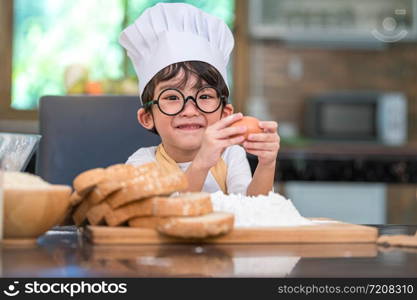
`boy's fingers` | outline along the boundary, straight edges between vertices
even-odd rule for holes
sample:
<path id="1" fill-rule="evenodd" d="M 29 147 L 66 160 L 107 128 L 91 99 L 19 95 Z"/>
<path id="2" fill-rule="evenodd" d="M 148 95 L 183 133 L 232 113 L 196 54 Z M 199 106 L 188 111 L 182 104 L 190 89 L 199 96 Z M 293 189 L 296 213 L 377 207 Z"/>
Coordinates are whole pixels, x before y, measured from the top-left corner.
<path id="1" fill-rule="evenodd" d="M 258 150 L 245 149 L 246 152 L 253 155 L 258 156 L 258 157 L 263 155 L 267 152 L 266 151 Z"/>
<path id="2" fill-rule="evenodd" d="M 245 133 L 247 131 L 247 127 L 245 126 L 240 126 L 238 127 L 228 127 L 218 130 L 217 133 L 216 137 L 222 139 L 230 137 L 234 135 L 237 135 Z"/>
<path id="3" fill-rule="evenodd" d="M 220 120 L 214 124 L 213 123 L 213 127 L 217 129 L 221 129 L 227 127 L 233 123 L 239 120 L 243 117 L 242 113 L 237 113 L 229 116 Z"/>
<path id="4" fill-rule="evenodd" d="M 274 121 L 262 121 L 260 122 L 259 123 L 259 127 L 266 133 L 277 133 L 278 123 Z"/>
<path id="5" fill-rule="evenodd" d="M 276 148 L 278 148 L 276 143 L 259 143 L 255 142 L 255 143 L 248 142 L 244 142 L 243 146 L 248 149 L 253 150 L 257 150 L 274 151 L 278 149 Z"/>
<path id="6" fill-rule="evenodd" d="M 280 140 L 278 135 L 277 134 L 263 133 L 249 134 L 248 139 L 249 141 L 264 142 L 276 142 Z"/>
<path id="7" fill-rule="evenodd" d="M 227 139 L 223 141 L 223 147 L 228 147 L 230 146 L 239 144 L 243 142 L 244 140 L 244 136 L 238 136 L 236 137 Z"/>
<path id="8" fill-rule="evenodd" d="M 278 123 L 274 121 L 260 121 L 259 124 L 260 127 L 263 128 L 276 128 L 278 127 Z"/>

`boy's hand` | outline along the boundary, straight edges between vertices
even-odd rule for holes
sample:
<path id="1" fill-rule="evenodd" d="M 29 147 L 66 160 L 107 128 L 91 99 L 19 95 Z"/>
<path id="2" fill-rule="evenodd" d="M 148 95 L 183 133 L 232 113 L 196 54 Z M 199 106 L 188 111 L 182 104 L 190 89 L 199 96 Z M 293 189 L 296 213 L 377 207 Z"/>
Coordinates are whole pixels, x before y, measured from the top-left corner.
<path id="1" fill-rule="evenodd" d="M 247 129 L 246 127 L 228 127 L 233 123 L 239 120 L 244 116 L 240 113 L 237 113 L 222 119 L 208 127 L 205 132 L 200 149 L 193 161 L 194 166 L 208 170 L 216 164 L 225 149 L 229 146 L 239 144 L 245 139 L 241 134 L 245 133 Z"/>
<path id="2" fill-rule="evenodd" d="M 277 129 L 278 125 L 277 122 L 271 121 L 259 121 L 259 127 L 263 129 L 264 133 L 250 134 L 248 140 L 243 143 L 243 146 L 248 153 L 258 156 L 258 165 L 267 166 L 275 166 L 277 156 L 280 146 L 280 138 L 277 133 Z"/>

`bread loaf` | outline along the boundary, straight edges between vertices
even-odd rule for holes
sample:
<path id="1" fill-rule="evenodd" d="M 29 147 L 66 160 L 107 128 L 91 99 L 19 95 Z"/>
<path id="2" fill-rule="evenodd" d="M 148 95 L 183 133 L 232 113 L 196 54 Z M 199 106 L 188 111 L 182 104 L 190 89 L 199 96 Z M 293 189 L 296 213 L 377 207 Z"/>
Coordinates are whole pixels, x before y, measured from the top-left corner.
<path id="1" fill-rule="evenodd" d="M 4 217 L 3 221 L 4 229 L 4 237 L 9 238 L 30 238 L 37 237 L 45 232 L 53 226 L 60 224 L 65 219 L 70 207 L 70 198 L 72 190 L 70 186 L 49 184 L 38 176 L 27 173 L 6 171 L 1 174 L 3 178 L 3 184 L 4 210 Z"/>
<path id="2" fill-rule="evenodd" d="M 151 165 L 155 163 L 150 163 L 137 167 L 131 165 L 123 164 L 118 164 L 112 165 L 106 168 L 97 168 L 85 171 L 80 174 L 74 179 L 73 184 L 74 188 L 80 195 L 84 195 L 93 189 L 94 187 L 99 186 L 101 191 L 105 196 L 116 190 L 122 188 L 121 182 L 126 180 L 131 179 L 146 173 L 150 169 L 154 167 Z"/>
<path id="3" fill-rule="evenodd" d="M 93 188 L 101 181 L 104 179 L 105 173 L 105 169 L 101 168 L 94 168 L 96 169 L 91 169 L 83 172 L 76 177 L 73 182 L 73 186 L 74 188 L 80 196 L 84 196 L 86 194 Z"/>
<path id="4" fill-rule="evenodd" d="M 108 167 L 106 170 L 106 177 L 102 182 L 98 183 L 94 190 L 94 194 L 90 200 L 92 204 L 97 204 L 104 200 L 108 196 L 113 193 L 121 189 L 126 186 L 126 181 L 134 179 L 138 177 L 146 175 L 149 170 L 155 167 L 155 163 L 149 163 L 137 167 L 130 165 L 120 165 L 120 164 Z"/>
<path id="5" fill-rule="evenodd" d="M 89 210 L 92 206 L 88 200 L 88 196 L 82 200 L 75 208 L 72 217 L 74 222 L 76 226 L 81 226 L 84 222 L 86 218 L 86 215 Z M 92 194 L 91 193 L 91 190 L 90 192 L 88 195 Z"/>
<path id="6" fill-rule="evenodd" d="M 213 211 L 212 205 L 209 193 L 201 192 L 196 193 L 185 193 L 174 196 L 168 197 L 153 197 L 153 215 L 161 217 L 174 216 L 197 216 L 210 213 Z"/>
<path id="7" fill-rule="evenodd" d="M 134 201 L 158 195 L 168 195 L 174 192 L 183 190 L 187 188 L 188 184 L 186 177 L 183 172 L 175 170 L 168 170 L 161 167 L 157 163 L 147 164 L 149 168 L 146 173 L 132 179 L 125 181 L 122 189 L 110 195 L 106 200 L 113 209 Z"/>
<path id="8" fill-rule="evenodd" d="M 149 216 L 161 217 L 172 216 L 197 216 L 213 212 L 212 209 L 209 193 L 184 193 L 177 196 L 169 197 L 153 197 L 135 201 L 109 211 L 105 216 L 106 223 L 111 226 L 117 226 L 133 218 Z"/>
<path id="9" fill-rule="evenodd" d="M 73 217 L 74 223 L 78 226 L 82 225 L 86 220 L 88 211 L 108 197 L 112 194 L 123 188 L 126 184 L 126 180 L 143 176 L 152 169 L 156 167 L 156 163 L 151 163 L 136 167 L 130 165 L 120 164 L 112 165 L 105 169 L 94 169 L 83 172 L 74 180 L 74 187 L 76 190 L 73 195 L 72 199 L 74 204 L 80 203 L 73 211 Z M 100 208 L 94 210 L 90 213 L 90 218 L 99 224 L 102 220 L 102 215 L 94 216 L 94 212 L 97 211 L 102 212 L 99 210 L 105 206 L 100 206 Z M 78 193 L 83 193 L 82 196 Z"/>
<path id="10" fill-rule="evenodd" d="M 162 217 L 148 216 L 146 217 L 135 217 L 131 219 L 128 221 L 128 225 L 131 227 L 146 228 L 152 229 L 156 229 L 158 223 L 161 218 Z"/>
<path id="11" fill-rule="evenodd" d="M 107 213 L 111 211 L 111 207 L 105 201 L 94 206 L 89 209 L 86 215 L 88 222 L 92 225 L 99 225 L 103 223 L 104 223 L 104 218 Z"/>
<path id="12" fill-rule="evenodd" d="M 233 228 L 234 218 L 233 214 L 222 212 L 213 212 L 213 213 L 195 217 L 177 217 L 161 218 L 158 223 L 157 228 L 159 232 L 170 236 L 184 238 L 194 238 L 198 239 L 221 235 L 230 232 Z"/>
<path id="13" fill-rule="evenodd" d="M 110 226 L 117 226 L 125 222 L 130 219 L 135 217 L 150 216 L 152 215 L 152 198 L 148 198 L 150 199 L 145 199 L 132 202 L 118 208 L 113 209 L 106 213 L 105 218 L 106 223 Z"/>
<path id="14" fill-rule="evenodd" d="M 77 205 L 82 201 L 83 197 L 79 195 L 75 190 L 71 195 L 70 200 L 71 205 L 73 206 Z"/>
<path id="15" fill-rule="evenodd" d="M 121 164 L 110 166 L 106 169 L 106 178 L 95 187 L 100 192 L 96 194 L 101 195 L 93 200 L 94 203 L 98 203 L 106 197 L 112 193 L 116 191 L 121 189 L 125 185 L 125 181 L 138 177 L 147 173 L 151 169 L 153 164 L 151 163 L 136 167 L 131 165 Z"/>

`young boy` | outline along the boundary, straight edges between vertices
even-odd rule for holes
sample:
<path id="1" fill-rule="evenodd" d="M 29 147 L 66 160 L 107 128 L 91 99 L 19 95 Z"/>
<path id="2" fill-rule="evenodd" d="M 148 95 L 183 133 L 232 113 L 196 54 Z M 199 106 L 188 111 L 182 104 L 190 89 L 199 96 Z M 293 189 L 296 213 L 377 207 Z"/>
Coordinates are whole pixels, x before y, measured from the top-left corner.
<path id="1" fill-rule="evenodd" d="M 276 122 L 259 122 L 264 132 L 250 135 L 246 142 L 241 135 L 247 131 L 246 127 L 231 127 L 230 125 L 242 118 L 242 114 L 233 114 L 233 106 L 227 103 L 228 93 L 226 68 L 234 42 L 232 34 L 224 22 L 190 5 L 177 3 L 165 4 L 160 3 L 144 12 L 135 23 L 124 30 L 120 38 L 120 43 L 125 47 L 139 77 L 139 90 L 143 107 L 138 110 L 138 121 L 144 127 L 160 135 L 162 142 L 159 146 L 140 149 L 128 158 L 127 164 L 139 165 L 152 161 L 171 167 L 179 168 L 186 173 L 189 184 L 188 191 L 199 191 L 214 192 L 221 190 L 225 193 L 240 193 L 250 195 L 267 194 L 273 187 L 276 159 L 279 148 L 279 139 Z M 245 151 L 258 157 L 258 165 L 252 178 Z"/>

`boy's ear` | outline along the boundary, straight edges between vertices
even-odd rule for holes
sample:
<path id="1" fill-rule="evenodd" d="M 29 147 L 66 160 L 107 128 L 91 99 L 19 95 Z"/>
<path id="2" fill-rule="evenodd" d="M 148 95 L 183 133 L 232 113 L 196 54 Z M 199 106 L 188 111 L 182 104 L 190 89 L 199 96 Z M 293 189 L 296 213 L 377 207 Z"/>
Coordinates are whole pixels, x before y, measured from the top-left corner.
<path id="1" fill-rule="evenodd" d="M 140 108 L 137 112 L 137 118 L 139 123 L 145 128 L 149 130 L 152 130 L 154 127 L 154 123 L 152 114 L 150 112 L 146 112 L 144 108 Z"/>
<path id="2" fill-rule="evenodd" d="M 231 105 L 233 104 L 227 104 L 223 107 L 222 112 L 221 118 L 224 118 L 232 114 L 233 114 L 234 110 L 233 106 Z"/>

